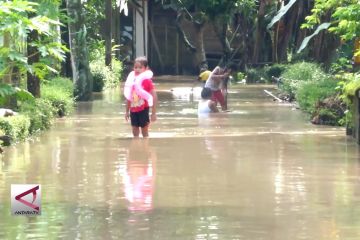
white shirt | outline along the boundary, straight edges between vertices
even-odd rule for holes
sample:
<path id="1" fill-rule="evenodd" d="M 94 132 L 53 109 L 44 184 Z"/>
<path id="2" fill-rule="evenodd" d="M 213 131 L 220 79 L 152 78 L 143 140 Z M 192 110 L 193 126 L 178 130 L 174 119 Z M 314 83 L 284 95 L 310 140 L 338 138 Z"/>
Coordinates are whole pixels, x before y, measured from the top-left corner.
<path id="1" fill-rule="evenodd" d="M 202 115 L 211 113 L 212 112 L 209 106 L 209 104 L 210 100 L 200 100 L 198 106 L 198 115 Z"/>

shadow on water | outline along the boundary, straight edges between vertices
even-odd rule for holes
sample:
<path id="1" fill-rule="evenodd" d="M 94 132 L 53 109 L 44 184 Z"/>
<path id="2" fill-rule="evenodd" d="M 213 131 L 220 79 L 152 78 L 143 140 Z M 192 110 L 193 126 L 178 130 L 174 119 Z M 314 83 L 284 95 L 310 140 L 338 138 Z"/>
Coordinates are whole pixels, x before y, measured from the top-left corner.
<path id="1" fill-rule="evenodd" d="M 131 139 L 130 126 L 123 120 L 124 104 L 118 90 L 104 94 L 92 103 L 80 103 L 73 116 L 58 120 L 53 128 L 29 141 L 8 148 L 0 161 L 0 239 L 170 239 L 321 239 L 360 239 L 360 171 L 358 146 L 345 136 L 342 128 L 314 126 L 307 122 L 306 116 L 290 107 L 275 103 L 262 94 L 265 86 L 232 87 L 229 99 L 231 112 L 203 119 L 196 117 L 197 96 L 183 85 L 162 84 L 157 86 L 159 98 L 158 121 L 151 126 L 151 139 Z M 40 183 L 42 187 L 42 215 L 30 218 L 10 216 L 10 184 Z"/>

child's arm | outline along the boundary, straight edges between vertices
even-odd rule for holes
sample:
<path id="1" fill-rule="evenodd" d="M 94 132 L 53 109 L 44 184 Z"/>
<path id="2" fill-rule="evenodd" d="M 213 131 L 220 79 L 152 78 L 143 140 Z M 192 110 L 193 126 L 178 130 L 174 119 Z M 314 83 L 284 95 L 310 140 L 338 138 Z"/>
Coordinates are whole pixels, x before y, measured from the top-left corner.
<path id="1" fill-rule="evenodd" d="M 157 99 L 157 94 L 154 88 L 153 90 L 151 90 L 150 94 L 152 95 L 153 99 L 153 105 L 151 111 L 151 122 L 155 122 L 157 119 L 156 113 Z"/>
<path id="2" fill-rule="evenodd" d="M 230 75 L 227 72 L 223 74 L 221 74 L 221 70 L 220 67 L 217 66 L 213 71 L 210 77 L 215 81 L 218 82 L 222 81 L 224 79 Z"/>
<path id="3" fill-rule="evenodd" d="M 126 105 L 125 120 L 128 121 L 129 121 L 130 115 L 130 103 L 131 105 L 130 101 L 127 101 Z"/>

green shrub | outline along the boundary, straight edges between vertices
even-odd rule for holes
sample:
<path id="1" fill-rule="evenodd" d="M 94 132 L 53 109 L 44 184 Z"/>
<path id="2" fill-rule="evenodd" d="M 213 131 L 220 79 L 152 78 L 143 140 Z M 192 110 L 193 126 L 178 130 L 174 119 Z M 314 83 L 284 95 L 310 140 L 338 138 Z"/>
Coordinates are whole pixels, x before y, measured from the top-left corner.
<path id="1" fill-rule="evenodd" d="M 95 61 L 101 59 L 105 59 L 105 42 L 104 40 L 90 39 L 89 44 L 89 58 L 90 62 Z"/>
<path id="2" fill-rule="evenodd" d="M 27 90 L 12 86 L 13 85 L 2 83 L 0 83 L 0 106 L 9 108 L 13 108 L 16 107 L 19 102 L 31 101 L 35 99 L 34 98 L 33 95 L 29 92 Z"/>
<path id="3" fill-rule="evenodd" d="M 3 133 L 8 136 L 14 141 L 22 140 L 29 136 L 30 120 L 28 116 L 19 114 L 19 115 L 8 117 L 0 117 L 0 128 Z"/>
<path id="4" fill-rule="evenodd" d="M 47 81 L 46 80 L 45 85 L 50 86 L 57 87 L 57 88 L 67 92 L 70 95 L 68 96 L 73 96 L 74 89 L 74 85 L 71 79 L 62 77 L 56 77 L 50 80 L 51 81 Z"/>
<path id="5" fill-rule="evenodd" d="M 50 101 L 43 99 L 37 99 L 33 102 L 29 102 L 23 103 L 20 107 L 19 111 L 30 119 L 30 125 L 29 130 L 30 134 L 32 134 L 38 131 L 42 130 L 47 129 L 51 126 L 53 118 L 54 118 L 54 114 L 56 110 L 52 105 Z"/>
<path id="6" fill-rule="evenodd" d="M 116 59 L 113 59 L 112 64 L 112 70 L 114 74 L 114 81 L 112 82 L 106 82 L 106 88 L 112 88 L 117 87 L 122 78 L 123 67 L 122 62 Z"/>
<path id="7" fill-rule="evenodd" d="M 243 78 L 244 80 L 246 76 L 245 75 L 243 72 L 237 72 L 236 76 L 236 80 L 239 81 L 243 80 Z"/>
<path id="8" fill-rule="evenodd" d="M 332 74 L 337 74 L 337 73 L 346 71 L 347 72 L 351 71 L 352 67 L 351 61 L 347 58 L 343 57 L 339 57 L 335 62 L 331 63 L 331 65 L 329 71 Z"/>
<path id="9" fill-rule="evenodd" d="M 297 63 L 287 66 L 286 69 L 281 76 L 283 83 L 281 86 L 281 90 L 286 93 L 293 97 L 294 97 L 296 93 L 298 88 L 305 82 L 315 81 L 321 81 L 329 77 L 318 65 L 314 63 L 302 62 L 301 63 Z"/>
<path id="10" fill-rule="evenodd" d="M 120 81 L 120 76 L 118 79 L 120 68 L 121 68 L 118 63 L 115 63 L 117 71 L 117 73 L 116 73 L 109 68 L 109 67 L 105 65 L 102 59 L 100 60 L 96 60 L 91 62 L 90 65 L 91 72 L 93 76 L 94 81 L 93 86 L 93 91 L 95 92 L 99 92 L 103 90 L 105 88 L 111 88 L 117 85 Z"/>
<path id="11" fill-rule="evenodd" d="M 355 95 L 356 90 L 360 89 L 360 72 L 356 74 L 344 74 L 340 77 L 342 80 L 342 84 L 343 86 L 342 91 L 344 99 L 346 96 L 347 98 L 352 97 Z"/>
<path id="12" fill-rule="evenodd" d="M 323 100 L 328 97 L 336 95 L 336 91 L 337 81 L 334 79 L 329 77 L 318 81 L 312 81 L 306 82 L 300 85 L 297 90 L 296 95 L 297 102 L 298 102 L 301 109 L 311 114 L 313 114 L 316 110 L 316 106 L 318 102 Z"/>
<path id="13" fill-rule="evenodd" d="M 329 125 L 334 125 L 332 126 L 339 125 L 340 116 L 334 111 L 332 109 L 324 108 L 322 109 L 320 109 L 318 115 L 321 120 L 322 118 L 322 124 Z"/>
<path id="14" fill-rule="evenodd" d="M 242 72 L 234 72 L 231 76 L 233 77 L 231 78 L 230 78 L 232 82 L 232 83 L 236 83 L 243 80 L 244 78 L 245 80 L 245 74 Z"/>
<path id="15" fill-rule="evenodd" d="M 281 75 L 286 69 L 286 65 L 280 64 L 273 64 L 275 65 L 267 66 L 264 69 L 266 76 L 266 80 L 269 82 L 271 82 L 273 76 L 274 77 L 279 78 Z"/>
<path id="16" fill-rule="evenodd" d="M 72 112 L 74 104 L 73 91 L 73 83 L 69 79 L 65 78 L 57 78 L 52 80 L 47 83 L 42 85 L 41 89 L 42 93 L 41 94 L 41 98 L 49 101 L 54 108 L 56 115 L 60 117 L 67 115 Z"/>
<path id="17" fill-rule="evenodd" d="M 354 74 L 350 73 L 340 75 L 337 77 L 341 80 L 338 87 L 341 90 L 340 99 L 345 103 L 348 110 L 345 115 L 343 119 L 342 118 L 340 124 L 349 126 L 351 129 L 354 125 L 353 118 L 354 112 L 353 101 L 352 99 L 355 95 L 356 90 L 360 89 L 360 72 Z"/>
<path id="18" fill-rule="evenodd" d="M 109 76 L 107 75 L 111 75 L 111 70 L 106 66 L 102 63 L 102 60 L 95 60 L 91 62 L 90 63 L 90 68 L 93 78 L 93 91 L 96 92 L 101 92 L 103 89 L 105 84 L 106 78 Z"/>
<path id="19" fill-rule="evenodd" d="M 104 41 L 93 41 L 91 47 L 93 49 L 90 53 L 90 69 L 94 79 L 93 90 L 95 92 L 99 92 L 105 89 L 117 87 L 120 82 L 122 75 L 123 68 L 122 63 L 118 60 L 114 58 L 112 60 L 112 64 L 111 68 L 105 65 L 105 45 Z M 112 51 L 114 54 L 115 48 L 113 47 Z"/>
<path id="20" fill-rule="evenodd" d="M 266 78 L 265 74 L 264 69 L 258 68 L 260 69 L 251 68 L 246 71 L 246 82 L 249 83 L 264 83 L 266 79 Z"/>

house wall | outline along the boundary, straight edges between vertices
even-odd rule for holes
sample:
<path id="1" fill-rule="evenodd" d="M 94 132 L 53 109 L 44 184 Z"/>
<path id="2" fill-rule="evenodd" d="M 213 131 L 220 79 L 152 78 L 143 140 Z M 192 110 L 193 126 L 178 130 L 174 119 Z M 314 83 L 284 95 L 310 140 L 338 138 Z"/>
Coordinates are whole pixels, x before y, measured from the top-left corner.
<path id="1" fill-rule="evenodd" d="M 141 12 L 137 11 L 136 10 L 134 15 L 135 41 L 135 57 L 143 56 L 147 56 L 148 54 L 148 34 L 147 27 L 146 27 L 148 23 L 148 2 L 144 0 L 139 0 L 137 1 L 142 7 Z M 144 15 L 144 19 L 143 17 L 142 15 Z"/>
<path id="2" fill-rule="evenodd" d="M 151 66 L 155 71 L 161 74 L 198 74 L 198 69 L 194 61 L 195 57 L 186 47 L 179 35 L 176 26 L 176 13 L 171 10 L 165 10 L 160 6 L 156 4 L 150 4 L 150 9 L 149 18 L 154 30 L 155 40 L 151 36 L 149 39 L 149 58 Z M 211 25 L 205 25 L 204 40 L 206 53 L 210 68 L 216 67 L 222 55 L 222 47 Z M 183 27 L 190 41 L 193 42 L 192 36 L 195 36 L 195 30 L 191 23 L 184 23 Z M 159 47 L 160 57 L 157 51 L 154 42 L 156 41 Z M 164 65 L 162 67 L 161 64 L 160 56 Z"/>

